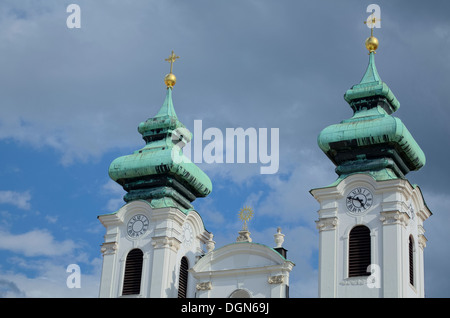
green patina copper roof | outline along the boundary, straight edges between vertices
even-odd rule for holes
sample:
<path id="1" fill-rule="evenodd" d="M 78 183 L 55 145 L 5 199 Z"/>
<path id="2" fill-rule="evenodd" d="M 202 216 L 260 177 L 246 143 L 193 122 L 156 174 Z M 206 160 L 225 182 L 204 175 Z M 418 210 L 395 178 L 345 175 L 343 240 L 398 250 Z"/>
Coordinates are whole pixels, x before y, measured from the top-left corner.
<path id="1" fill-rule="evenodd" d="M 377 116 L 373 115 L 374 109 L 365 113 L 371 113 L 372 116 L 362 117 L 360 112 L 350 119 L 342 121 L 340 124 L 336 124 L 326 127 L 320 134 L 318 140 L 319 147 L 325 152 L 328 152 L 334 148 L 345 147 L 368 147 L 380 144 L 391 144 L 396 146 L 408 167 L 409 170 L 419 170 L 425 163 L 425 155 L 404 124 L 399 118 L 387 114 L 379 108 L 375 110 L 380 114 Z M 345 141 L 348 144 L 344 145 Z"/>
<path id="2" fill-rule="evenodd" d="M 374 58 L 374 52 L 371 52 L 369 56 L 369 63 L 366 71 L 362 79 L 359 84 L 355 85 L 345 93 L 344 98 L 348 103 L 350 103 L 355 100 L 375 96 L 382 96 L 386 98 L 389 103 L 392 107 L 392 112 L 398 111 L 400 104 L 393 93 L 385 83 L 381 79 L 376 68 Z"/>
<path id="3" fill-rule="evenodd" d="M 143 137 L 147 141 L 151 139 L 151 136 L 156 136 L 162 133 L 175 130 L 178 128 L 185 128 L 185 126 L 179 121 L 174 108 L 172 98 L 172 88 L 168 88 L 164 102 L 162 106 L 155 117 L 147 119 L 145 122 L 141 122 L 138 127 L 138 131 Z M 188 136 L 191 137 L 190 131 Z"/>
<path id="4" fill-rule="evenodd" d="M 138 130 L 146 142 L 145 146 L 132 154 L 119 157 L 112 162 L 109 168 L 109 174 L 112 179 L 122 185 L 127 192 L 124 198 L 127 202 L 134 200 L 144 199 L 150 201 L 153 207 L 163 207 L 174 206 L 186 211 L 192 209 L 191 203 L 195 198 L 207 196 L 212 190 L 212 183 L 208 176 L 197 166 L 183 154 L 182 147 L 191 140 L 192 135 L 178 119 L 172 102 L 172 87 L 167 89 L 165 101 L 156 116 L 139 124 Z"/>
<path id="5" fill-rule="evenodd" d="M 168 88 L 167 91 L 165 100 L 162 106 L 159 111 L 155 117 L 155 118 L 158 117 L 168 116 L 172 117 L 177 118 L 177 116 L 173 105 L 172 94 L 172 88 Z"/>
<path id="6" fill-rule="evenodd" d="M 425 155 L 406 127 L 400 119 L 391 115 L 399 108 L 400 104 L 388 86 L 381 80 L 375 65 L 374 52 L 370 52 L 369 65 L 360 83 L 354 86 L 345 93 L 344 98 L 350 105 L 354 111 L 354 115 L 338 124 L 331 125 L 322 130 L 318 137 L 318 145 L 336 166 L 336 172 L 340 176 L 338 181 L 353 173 L 368 173 L 378 180 L 383 180 L 397 178 L 402 178 L 410 171 L 420 169 L 425 163 Z"/>

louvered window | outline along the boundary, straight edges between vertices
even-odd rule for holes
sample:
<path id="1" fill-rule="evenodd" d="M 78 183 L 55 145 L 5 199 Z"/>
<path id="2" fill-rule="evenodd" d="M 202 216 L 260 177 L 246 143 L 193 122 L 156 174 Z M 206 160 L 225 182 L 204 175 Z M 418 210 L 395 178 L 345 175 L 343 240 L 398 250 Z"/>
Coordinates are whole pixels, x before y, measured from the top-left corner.
<path id="1" fill-rule="evenodd" d="M 367 268 L 371 263 L 371 253 L 370 230 L 365 226 L 360 225 L 355 227 L 350 231 L 349 248 L 349 264 L 348 273 L 349 277 L 365 276 L 369 276 L 371 274 L 367 272 Z"/>
<path id="2" fill-rule="evenodd" d="M 133 249 L 128 253 L 126 261 L 123 288 L 122 295 L 134 295 L 140 293 L 141 280 L 142 272 L 143 256 L 143 252 L 139 249 Z"/>
<path id="3" fill-rule="evenodd" d="M 181 260 L 179 276 L 178 299 L 179 298 L 186 298 L 187 293 L 188 279 L 188 271 L 189 267 L 187 258 L 183 257 Z"/>
<path id="4" fill-rule="evenodd" d="M 230 294 L 229 298 L 251 298 L 251 297 L 250 293 L 246 290 L 242 289 L 236 289 Z"/>
<path id="5" fill-rule="evenodd" d="M 413 239 L 410 235 L 409 240 L 409 276 L 410 284 L 414 286 L 414 244 Z"/>

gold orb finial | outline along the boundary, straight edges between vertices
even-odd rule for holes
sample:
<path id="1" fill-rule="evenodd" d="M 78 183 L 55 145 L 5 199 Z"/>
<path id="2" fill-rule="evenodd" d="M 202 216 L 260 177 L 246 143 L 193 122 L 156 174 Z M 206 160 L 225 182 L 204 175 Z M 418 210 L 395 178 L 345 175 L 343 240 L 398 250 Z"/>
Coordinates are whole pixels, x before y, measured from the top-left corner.
<path id="1" fill-rule="evenodd" d="M 174 51 L 172 51 L 171 55 L 166 59 L 164 60 L 170 62 L 170 73 L 165 76 L 164 81 L 167 87 L 167 88 L 171 88 L 175 85 L 176 81 L 176 76 L 172 73 L 173 65 L 176 59 L 180 58 L 174 54 Z"/>
<path id="2" fill-rule="evenodd" d="M 375 52 L 378 47 L 379 43 L 378 39 L 376 37 L 372 36 L 366 39 L 365 44 L 365 45 L 367 49 L 370 53 Z"/>
<path id="3" fill-rule="evenodd" d="M 164 77 L 164 81 L 167 87 L 167 88 L 171 88 L 175 85 L 176 81 L 176 77 L 173 73 L 169 73 Z"/>

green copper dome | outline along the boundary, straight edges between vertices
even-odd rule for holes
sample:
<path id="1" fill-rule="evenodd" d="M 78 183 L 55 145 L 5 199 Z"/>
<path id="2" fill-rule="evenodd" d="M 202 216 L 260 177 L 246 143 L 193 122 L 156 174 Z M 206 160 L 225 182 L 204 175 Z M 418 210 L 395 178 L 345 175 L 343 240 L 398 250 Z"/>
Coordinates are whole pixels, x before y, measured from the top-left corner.
<path id="1" fill-rule="evenodd" d="M 400 106 L 399 102 L 396 98 L 393 93 L 385 83 L 381 79 L 376 68 L 374 58 L 374 52 L 371 52 L 369 56 L 369 63 L 366 72 L 363 77 L 359 84 L 355 85 L 345 93 L 344 98 L 352 107 L 354 107 L 353 103 L 357 103 L 358 101 L 365 98 L 369 98 L 377 96 L 384 97 L 388 102 L 387 106 L 391 108 L 386 110 L 389 114 L 394 112 L 398 110 Z"/>
<path id="2" fill-rule="evenodd" d="M 172 206 L 187 211 L 193 208 L 191 204 L 197 197 L 206 197 L 212 190 L 212 183 L 208 176 L 182 153 L 182 147 L 191 140 L 192 135 L 178 119 L 173 106 L 172 95 L 172 87 L 168 87 L 165 101 L 156 116 L 139 124 L 138 130 L 147 144 L 132 154 L 120 157 L 114 160 L 109 167 L 109 174 L 112 179 L 123 186 L 128 193 L 123 197 L 126 202 L 142 199 L 150 201 L 153 207 L 163 207 Z"/>
<path id="3" fill-rule="evenodd" d="M 375 65 L 374 52 L 370 52 L 369 65 L 360 83 L 354 86 L 345 93 L 344 97 L 354 112 L 352 117 L 341 122 L 325 128 L 318 136 L 318 144 L 321 149 L 336 166 L 336 172 L 342 179 L 353 173 L 368 173 L 378 180 L 383 180 L 397 178 L 403 178 L 409 171 L 418 170 L 425 164 L 425 155 L 406 127 L 400 119 L 390 115 L 400 107 L 400 103 L 386 84 L 382 82 Z"/>

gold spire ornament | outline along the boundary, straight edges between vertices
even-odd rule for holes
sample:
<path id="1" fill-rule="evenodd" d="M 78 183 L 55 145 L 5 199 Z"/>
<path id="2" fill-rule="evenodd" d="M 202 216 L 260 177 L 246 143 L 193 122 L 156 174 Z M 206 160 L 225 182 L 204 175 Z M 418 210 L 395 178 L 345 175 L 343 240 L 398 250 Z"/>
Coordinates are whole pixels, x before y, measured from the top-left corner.
<path id="1" fill-rule="evenodd" d="M 249 233 L 247 223 L 253 216 L 253 212 L 252 208 L 246 206 L 239 211 L 239 219 L 243 221 L 244 222 L 242 230 L 238 232 L 240 234 L 239 235 L 236 240 L 238 242 L 252 242 L 252 240 L 250 236 L 250 231 Z"/>
<path id="2" fill-rule="evenodd" d="M 365 44 L 366 47 L 369 52 L 369 54 L 373 52 L 375 53 L 376 49 L 378 48 L 379 42 L 377 38 L 373 36 L 373 30 L 375 25 L 377 21 L 381 21 L 381 19 L 377 19 L 372 13 L 372 19 L 367 19 L 365 22 L 364 20 L 364 24 L 367 24 L 371 29 L 371 35 L 370 37 L 366 39 Z M 370 27 L 369 25 L 370 23 Z"/>
<path id="3" fill-rule="evenodd" d="M 248 207 L 246 206 L 239 211 L 239 219 L 244 222 L 243 229 L 245 231 L 249 230 L 248 229 L 247 223 L 253 216 L 253 211 L 251 207 Z"/>
<path id="4" fill-rule="evenodd" d="M 171 88 L 175 85 L 176 81 L 176 76 L 172 73 L 173 65 L 176 59 L 180 58 L 174 54 L 174 51 L 172 51 L 171 55 L 166 59 L 164 60 L 170 62 L 170 73 L 165 76 L 164 81 L 167 87 L 167 88 Z"/>

